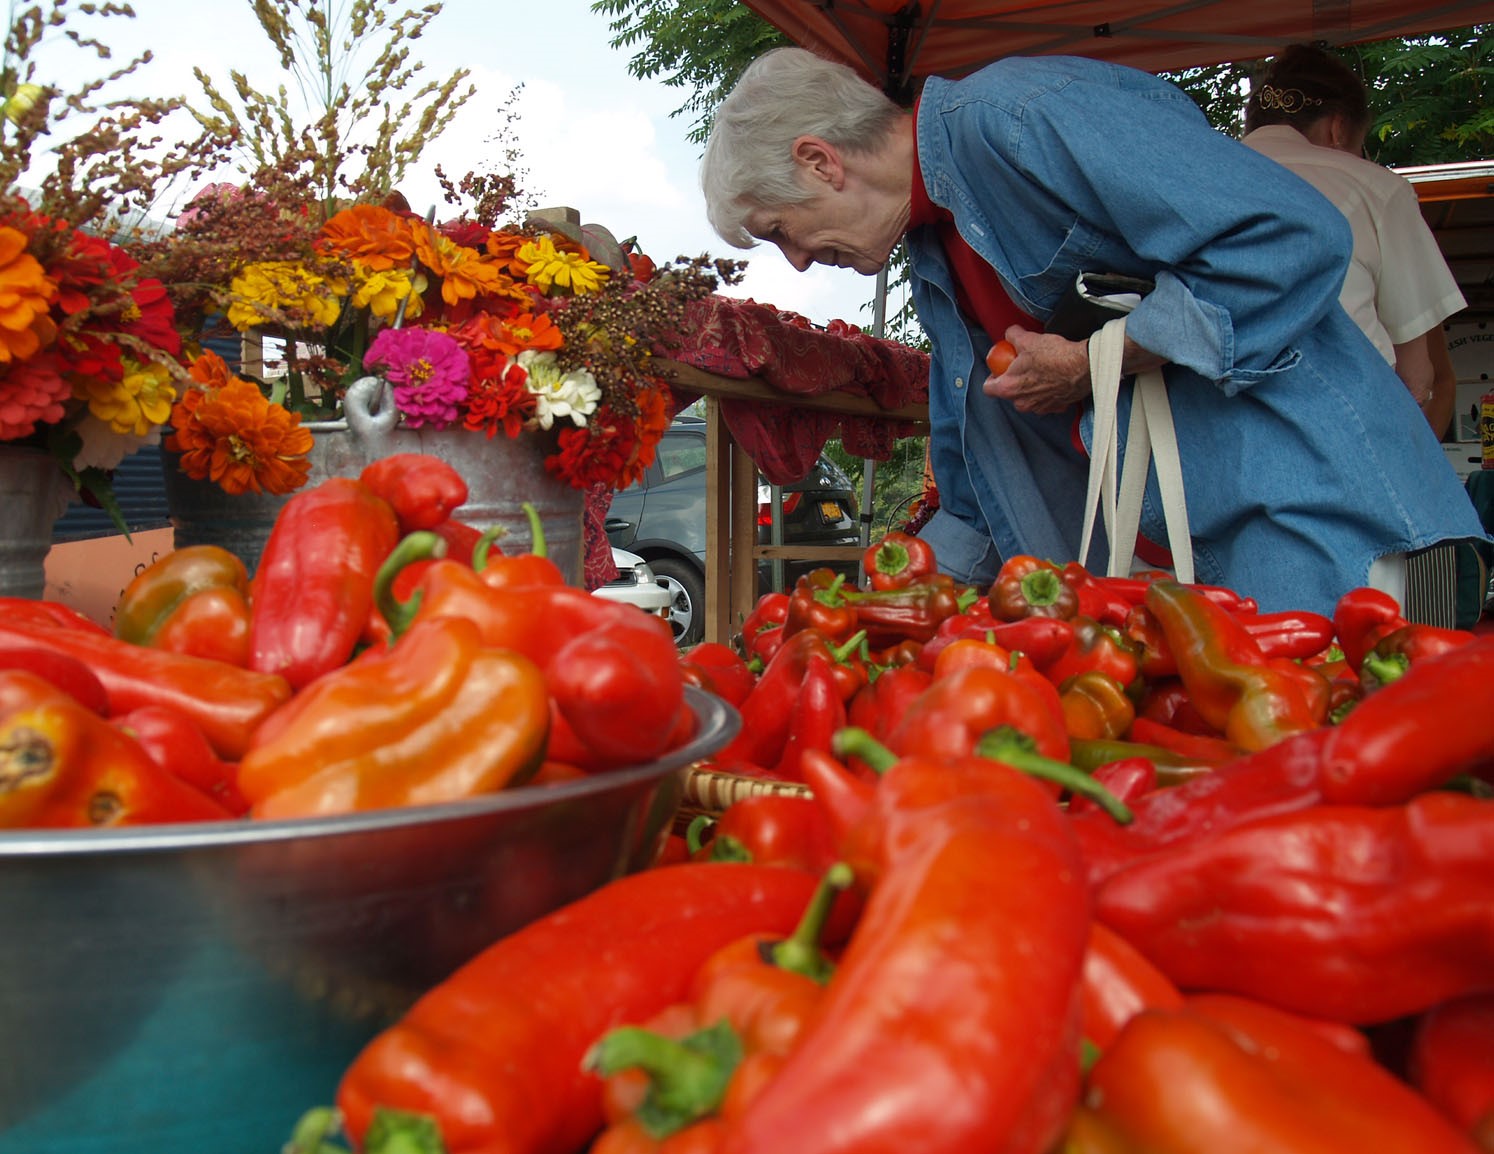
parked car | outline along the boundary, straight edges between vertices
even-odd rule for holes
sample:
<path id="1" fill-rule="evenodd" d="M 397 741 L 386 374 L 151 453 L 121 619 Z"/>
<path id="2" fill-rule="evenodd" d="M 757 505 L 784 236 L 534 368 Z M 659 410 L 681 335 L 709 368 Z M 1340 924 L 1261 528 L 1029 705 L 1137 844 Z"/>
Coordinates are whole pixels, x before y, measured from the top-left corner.
<path id="1" fill-rule="evenodd" d="M 611 553 L 619 574 L 612 581 L 594 591 L 594 595 L 609 600 L 632 604 L 649 614 L 668 618 L 672 602 L 672 595 L 659 581 L 647 561 L 633 553 L 613 547 Z"/>
<path id="2" fill-rule="evenodd" d="M 683 646 L 700 641 L 704 627 L 706 509 L 706 423 L 700 417 L 680 416 L 665 433 L 653 464 L 636 484 L 614 494 L 605 526 L 611 543 L 643 557 L 671 596 L 669 616 L 678 643 Z M 787 545 L 858 545 L 858 496 L 850 478 L 823 453 L 806 478 L 782 487 L 782 542 Z M 758 541 L 768 543 L 771 530 L 770 487 L 759 479 Z M 784 586 L 790 588 L 799 575 L 827 563 L 816 561 L 784 561 Z M 759 590 L 771 588 L 771 565 L 766 561 L 759 566 Z M 858 573 L 855 563 L 830 565 L 854 581 Z"/>

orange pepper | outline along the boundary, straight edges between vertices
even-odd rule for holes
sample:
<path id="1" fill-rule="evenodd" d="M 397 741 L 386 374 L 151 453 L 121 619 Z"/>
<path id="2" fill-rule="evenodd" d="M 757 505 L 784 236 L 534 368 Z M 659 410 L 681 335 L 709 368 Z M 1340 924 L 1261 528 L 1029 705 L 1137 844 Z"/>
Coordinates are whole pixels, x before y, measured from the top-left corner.
<path id="1" fill-rule="evenodd" d="M 261 727 L 239 766 L 239 786 L 257 818 L 276 818 L 332 814 L 385 807 L 450 801 L 491 792 L 529 778 L 545 756 L 549 713 L 548 691 L 538 666 L 520 654 L 484 647 L 476 624 L 459 618 L 437 618 L 417 624 L 388 651 L 370 654 L 315 681 Z"/>
<path id="2" fill-rule="evenodd" d="M 242 560 L 228 550 L 212 545 L 187 546 L 165 554 L 137 574 L 123 591 L 114 616 L 114 636 L 135 644 L 222 661 L 247 668 L 250 650 L 249 574 Z"/>

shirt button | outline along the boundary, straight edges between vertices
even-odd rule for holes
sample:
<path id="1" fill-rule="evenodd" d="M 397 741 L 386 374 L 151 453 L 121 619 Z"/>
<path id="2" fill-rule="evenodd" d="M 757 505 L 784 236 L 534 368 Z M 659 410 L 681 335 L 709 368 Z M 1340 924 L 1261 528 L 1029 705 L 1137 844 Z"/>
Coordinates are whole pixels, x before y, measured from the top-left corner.
<path id="1" fill-rule="evenodd" d="M 954 382 L 956 389 L 962 389 L 965 383 L 963 377 L 957 377 Z"/>

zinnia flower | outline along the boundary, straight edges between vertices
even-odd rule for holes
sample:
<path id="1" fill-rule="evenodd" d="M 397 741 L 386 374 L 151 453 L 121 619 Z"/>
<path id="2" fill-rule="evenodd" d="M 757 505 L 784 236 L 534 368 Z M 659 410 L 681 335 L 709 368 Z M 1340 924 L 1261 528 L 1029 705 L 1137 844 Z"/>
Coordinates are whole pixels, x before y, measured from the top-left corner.
<path id="1" fill-rule="evenodd" d="M 40 263 L 26 251 L 28 242 L 26 235 L 14 228 L 0 226 L 0 363 L 8 364 L 31 357 L 42 347 L 56 339 L 56 326 L 49 315 L 57 291 L 56 283 L 48 277 Z"/>
<path id="2" fill-rule="evenodd" d="M 90 413 L 119 433 L 144 437 L 153 427 L 164 423 L 169 419 L 176 391 L 171 373 L 165 366 L 152 363 L 140 365 L 126 359 L 123 378 L 116 382 L 101 378 L 87 378 L 75 383 L 75 391 L 86 399 Z"/>
<path id="3" fill-rule="evenodd" d="M 65 414 L 65 406 L 72 393 L 71 385 L 60 375 L 55 359 L 50 352 L 43 352 L 25 361 L 13 362 L 0 380 L 0 441 L 11 440 L 31 435 L 39 424 L 57 423 Z"/>
<path id="4" fill-rule="evenodd" d="M 526 351 L 519 354 L 517 361 L 529 374 L 527 387 L 536 398 L 535 420 L 541 428 L 549 430 L 557 418 L 569 418 L 575 425 L 586 425 L 586 419 L 596 408 L 601 398 L 601 391 L 593 375 L 585 369 L 566 371 L 560 367 L 555 353 Z"/>
<path id="5" fill-rule="evenodd" d="M 500 428 L 510 439 L 519 436 L 525 423 L 534 417 L 537 405 L 535 396 L 527 389 L 527 372 L 514 361 L 510 361 L 495 375 L 478 378 L 472 382 L 467 398 L 463 426 L 468 430 L 485 432 L 488 438 L 493 438 Z"/>
<path id="6" fill-rule="evenodd" d="M 611 274 L 607 266 L 591 260 L 585 252 L 560 251 L 549 237 L 540 237 L 520 247 L 516 255 L 517 260 L 527 265 L 526 280 L 547 294 L 557 287 L 577 295 L 598 292 Z"/>
<path id="7" fill-rule="evenodd" d="M 466 352 L 454 338 L 445 332 L 421 328 L 406 329 L 384 329 L 374 339 L 365 358 L 365 366 L 384 366 L 384 374 L 394 387 L 395 402 L 409 427 L 416 428 L 429 424 L 442 429 L 461 419 L 460 406 L 467 396 L 471 374 L 471 366 Z"/>
<path id="8" fill-rule="evenodd" d="M 228 322 L 241 331 L 262 326 L 283 323 L 317 327 L 330 327 L 339 317 L 349 287 L 338 278 L 331 278 L 293 261 L 272 261 L 249 264 L 231 281 L 230 290 L 234 299 L 226 314 Z"/>
<path id="9" fill-rule="evenodd" d="M 374 271 L 385 271 L 398 267 L 408 269 L 415 252 L 415 241 L 409 218 L 378 205 L 360 204 L 345 209 L 333 215 L 322 227 L 317 246 L 319 250 L 354 261 Z"/>
<path id="10" fill-rule="evenodd" d="M 355 308 L 367 308 L 374 317 L 383 320 L 391 320 L 398 314 L 401 301 L 409 301 L 405 315 L 412 318 L 419 315 L 420 298 L 415 293 L 414 275 L 409 268 L 394 268 L 386 270 L 360 269 L 360 276 L 353 290 L 352 301 Z M 425 279 L 420 277 L 422 287 Z"/>
<path id="11" fill-rule="evenodd" d="M 441 281 L 441 295 L 448 306 L 454 306 L 482 295 L 504 295 L 512 292 L 512 281 L 496 264 L 485 261 L 477 250 L 459 245 L 445 236 L 428 229 L 416 230 L 416 245 L 421 260 Z"/>
<path id="12" fill-rule="evenodd" d="M 270 402 L 255 384 L 235 377 L 220 388 L 191 389 L 172 412 L 174 433 L 166 439 L 166 448 L 181 454 L 180 467 L 191 478 L 216 482 L 230 496 L 247 492 L 285 494 L 304 486 L 310 471 L 308 456 L 314 444 L 311 432 L 300 424 L 300 416 Z"/>

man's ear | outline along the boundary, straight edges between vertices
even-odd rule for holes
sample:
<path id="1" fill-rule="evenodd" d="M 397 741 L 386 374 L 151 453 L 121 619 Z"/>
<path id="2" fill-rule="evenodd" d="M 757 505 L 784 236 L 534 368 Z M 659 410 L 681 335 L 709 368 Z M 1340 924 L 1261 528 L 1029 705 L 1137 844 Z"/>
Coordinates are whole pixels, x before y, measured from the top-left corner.
<path id="1" fill-rule="evenodd" d="M 793 141 L 792 150 L 795 161 L 814 179 L 828 182 L 838 189 L 844 178 L 844 168 L 837 148 L 818 136 L 803 135 Z"/>

